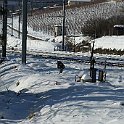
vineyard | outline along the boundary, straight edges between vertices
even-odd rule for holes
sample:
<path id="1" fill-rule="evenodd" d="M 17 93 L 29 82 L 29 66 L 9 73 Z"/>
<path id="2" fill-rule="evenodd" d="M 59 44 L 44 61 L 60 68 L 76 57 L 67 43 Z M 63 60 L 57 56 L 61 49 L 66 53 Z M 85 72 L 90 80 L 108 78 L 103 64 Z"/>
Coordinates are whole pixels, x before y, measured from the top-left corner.
<path id="1" fill-rule="evenodd" d="M 98 18 L 108 19 L 109 18 L 113 16 L 123 15 L 123 9 L 124 3 L 123 1 L 119 1 L 117 2 L 113 1 L 111 2 L 107 2 L 94 4 L 85 6 L 75 7 L 68 8 L 66 5 L 66 9 L 65 11 L 66 15 L 66 24 L 65 22 L 66 29 L 66 33 L 68 36 L 73 35 L 80 35 L 81 33 L 81 29 L 85 24 L 88 20 L 92 20 Z M 40 10 L 38 11 L 40 12 L 28 16 L 28 26 L 32 28 L 36 31 L 40 31 L 46 34 L 54 36 L 54 26 L 57 25 L 62 25 L 62 20 L 63 12 L 62 8 L 60 9 L 49 8 L 49 13 L 48 11 Z"/>

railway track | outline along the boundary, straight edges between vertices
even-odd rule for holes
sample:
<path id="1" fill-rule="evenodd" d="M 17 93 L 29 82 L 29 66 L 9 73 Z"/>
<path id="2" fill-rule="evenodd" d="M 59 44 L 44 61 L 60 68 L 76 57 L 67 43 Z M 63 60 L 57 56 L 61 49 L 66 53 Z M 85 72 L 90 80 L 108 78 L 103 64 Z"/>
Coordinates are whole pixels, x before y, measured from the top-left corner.
<path id="1" fill-rule="evenodd" d="M 53 59 L 60 60 L 73 61 L 86 64 L 90 64 L 90 56 L 75 55 L 69 54 L 71 55 L 56 53 L 40 52 L 35 51 L 31 52 L 32 51 L 27 51 L 27 56 L 29 55 L 33 55 L 31 56 L 40 58 L 49 59 Z M 99 57 L 100 58 L 95 57 L 95 64 L 98 65 L 103 65 L 107 64 L 105 65 L 109 66 L 124 67 L 124 58 L 121 59 L 115 58 Z M 15 52 L 17 54 L 21 54 L 21 51 L 17 50 L 19 51 L 8 50 L 8 52 Z M 106 59 L 106 64 L 105 62 Z"/>
<path id="2" fill-rule="evenodd" d="M 81 62 L 85 64 L 89 64 L 90 62 L 90 56 L 75 55 L 69 54 L 71 55 L 63 54 L 55 53 L 39 52 L 35 51 L 31 52 L 32 51 L 27 51 L 27 54 L 30 55 L 30 54 L 34 56 L 39 57 L 46 59 L 50 58 L 49 59 L 63 60 L 72 61 Z M 96 63 L 94 64 L 101 65 L 105 65 L 105 61 L 106 59 L 106 64 L 107 66 L 111 66 L 124 67 L 124 57 L 122 58 L 106 57 L 95 57 Z M 27 37 L 33 40 L 42 40 L 42 39 L 28 34 Z M 17 53 L 21 53 L 21 51 L 17 50 L 14 51 L 16 54 Z M 18 33 L 18 30 L 17 29 L 13 29 L 13 31 L 16 31 L 14 32 Z M 8 28 L 12 29 L 12 27 L 8 25 Z M 13 50 L 8 50 L 8 52 L 11 51 L 9 52 L 13 52 L 13 51 Z M 23 33 L 21 32 L 20 32 L 21 34 Z"/>

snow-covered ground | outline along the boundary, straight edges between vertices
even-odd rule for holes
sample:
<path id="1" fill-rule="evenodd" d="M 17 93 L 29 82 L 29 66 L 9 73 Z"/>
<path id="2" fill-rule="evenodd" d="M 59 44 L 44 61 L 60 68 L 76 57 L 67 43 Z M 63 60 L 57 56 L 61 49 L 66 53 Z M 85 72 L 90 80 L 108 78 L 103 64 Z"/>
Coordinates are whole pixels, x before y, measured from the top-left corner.
<path id="1" fill-rule="evenodd" d="M 104 37 L 96 39 L 95 42 L 95 48 L 104 48 L 102 49 L 106 48 L 111 49 L 115 49 L 120 50 L 118 49 L 124 50 L 124 36 L 104 36 Z"/>
<path id="2" fill-rule="evenodd" d="M 9 60 L 0 65 L 0 110 L 0 123 L 6 123 L 35 124 L 68 124 L 66 123 L 73 124 L 123 124 L 124 120 L 124 106 L 120 104 L 124 104 L 124 80 L 123 78 L 124 68 L 115 67 L 111 67 L 107 66 L 107 78 L 106 82 L 98 82 L 94 83 L 82 82 L 76 82 L 75 77 L 78 73 L 84 70 L 89 68 L 89 65 L 82 63 L 75 62 L 64 60 L 65 68 L 63 73 L 59 75 L 59 71 L 56 66 L 57 60 L 53 59 L 44 59 L 39 56 L 39 57 L 31 55 L 27 55 L 27 63 L 25 66 L 21 64 L 21 55 L 18 53 L 9 52 L 7 55 Z M 103 68 L 103 65 L 96 65 L 96 68 Z"/>
<path id="3" fill-rule="evenodd" d="M 71 53 L 59 51 L 60 52 L 54 51 L 56 43 L 44 40 L 42 41 L 37 40 L 33 41 L 28 39 L 27 42 L 27 48 L 30 53 L 31 54 L 27 54 L 27 64 L 22 66 L 21 61 L 21 54 L 14 51 L 7 51 L 7 61 L 0 64 L 0 124 L 12 124 L 16 123 L 21 124 L 123 124 L 124 122 L 124 67 L 106 66 L 107 77 L 105 82 L 101 82 L 97 81 L 96 83 L 82 82 L 84 81 L 78 82 L 75 81 L 75 76 L 79 74 L 80 72 L 85 73 L 89 68 L 89 64 L 81 62 L 65 60 L 60 60 L 65 64 L 65 68 L 63 73 L 59 74 L 59 70 L 57 68 L 57 59 L 44 58 L 38 55 L 39 53 L 46 54 L 46 52 L 52 53 L 57 56 L 61 56 L 66 57 L 68 56 L 73 57 L 79 57 L 85 59 L 90 56 L 90 53 Z M 100 38 L 101 42 L 97 38 L 95 41 L 96 47 L 103 47 L 107 46 L 112 48 L 115 47 L 124 49 L 123 36 L 114 36 L 112 37 L 106 37 Z M 116 56 L 100 55 L 98 54 L 94 56 L 104 62 L 105 60 L 109 61 L 122 62 L 123 64 L 124 56 Z M 18 39 L 9 35 L 8 34 L 7 48 L 14 47 L 21 50 L 21 40 Z M 119 42 L 118 39 L 122 40 L 120 47 L 119 45 L 115 46 L 107 43 Z M 105 65 L 95 65 L 95 68 L 99 69 L 103 69 Z M 47 40 L 48 38 L 46 35 L 45 37 Z M 97 79 L 98 77 L 98 70 L 97 72 Z"/>

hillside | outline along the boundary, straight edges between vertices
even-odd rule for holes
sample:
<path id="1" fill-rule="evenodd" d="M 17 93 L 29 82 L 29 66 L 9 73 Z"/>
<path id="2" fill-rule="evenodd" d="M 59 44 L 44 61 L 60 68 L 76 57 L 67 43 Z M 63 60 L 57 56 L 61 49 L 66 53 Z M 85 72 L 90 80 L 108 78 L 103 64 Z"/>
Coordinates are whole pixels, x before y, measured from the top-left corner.
<path id="1" fill-rule="evenodd" d="M 76 34 L 77 35 L 82 34 L 81 31 L 81 27 L 83 27 L 86 22 L 91 19 L 100 18 L 108 19 L 109 18 L 115 15 L 120 15 L 122 14 L 121 9 L 123 8 L 124 2 L 122 1 L 117 2 L 113 1 L 110 2 L 100 3 L 99 3 L 86 6 L 83 6 L 68 8 L 67 7 L 65 11 L 66 15 L 66 29 L 67 35 L 72 35 Z M 36 13 L 34 14 L 36 15 L 30 16 L 28 18 L 28 26 L 32 28 L 36 31 L 42 31 L 47 34 L 54 35 L 54 26 L 57 25 L 62 25 L 62 10 L 58 10 L 54 11 L 54 8 L 49 8 L 49 12 L 45 12 L 42 10 Z"/>

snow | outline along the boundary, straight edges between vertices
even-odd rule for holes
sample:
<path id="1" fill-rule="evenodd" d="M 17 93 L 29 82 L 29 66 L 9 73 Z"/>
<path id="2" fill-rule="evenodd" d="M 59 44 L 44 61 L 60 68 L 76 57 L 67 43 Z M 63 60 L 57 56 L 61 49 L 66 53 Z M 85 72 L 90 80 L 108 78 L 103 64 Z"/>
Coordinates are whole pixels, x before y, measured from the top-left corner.
<path id="1" fill-rule="evenodd" d="M 124 72 L 124 68 L 122 67 L 107 66 L 106 70 L 107 74 L 106 82 L 101 82 L 97 81 L 96 83 L 88 82 L 75 82 L 75 75 L 81 75 L 89 69 L 89 64 L 81 62 L 68 60 L 64 57 L 71 57 L 73 58 L 78 57 L 83 59 L 87 59 L 90 55 L 89 53 L 71 53 L 60 51 L 54 51 L 54 47 L 56 46 L 56 42 L 50 42 L 50 40 L 27 40 L 27 46 L 28 52 L 27 57 L 27 61 L 26 65 L 21 65 L 21 53 L 16 51 L 21 51 L 21 40 L 14 37 L 8 35 L 7 48 L 8 49 L 7 56 L 7 61 L 3 62 L 0 66 L 0 124 L 58 124 L 109 124 L 123 124 L 124 120 L 124 78 L 123 76 Z M 115 48 L 120 49 L 124 49 L 124 41 L 123 43 L 124 36 L 107 36 L 95 40 L 95 47 Z M 102 55 L 96 54 L 95 57 L 101 61 L 107 60 L 108 61 L 123 62 L 124 56 L 116 56 Z M 60 75 L 56 65 L 58 59 L 49 58 L 49 54 L 59 57 L 60 56 L 66 59 L 61 60 L 65 65 L 64 71 Z M 102 69 L 105 67 L 102 65 L 94 65 L 98 69 Z M 15 50 L 10 50 L 11 46 L 15 48 Z M 31 35 L 35 34 L 32 30 Z M 51 37 L 44 36 L 47 39 Z M 46 55 L 46 57 L 40 56 L 42 55 Z M 98 71 L 97 76 L 98 78 Z"/>
<path id="2" fill-rule="evenodd" d="M 124 28 L 124 25 L 114 25 L 114 28 Z"/>
<path id="3" fill-rule="evenodd" d="M 113 49 L 117 49 L 120 50 L 118 49 L 124 50 L 124 46 L 123 48 L 124 44 L 124 39 L 123 41 L 124 37 L 124 36 L 103 36 L 103 37 L 96 39 L 95 40 L 95 48 L 101 48 L 105 49 L 103 48 Z"/>

